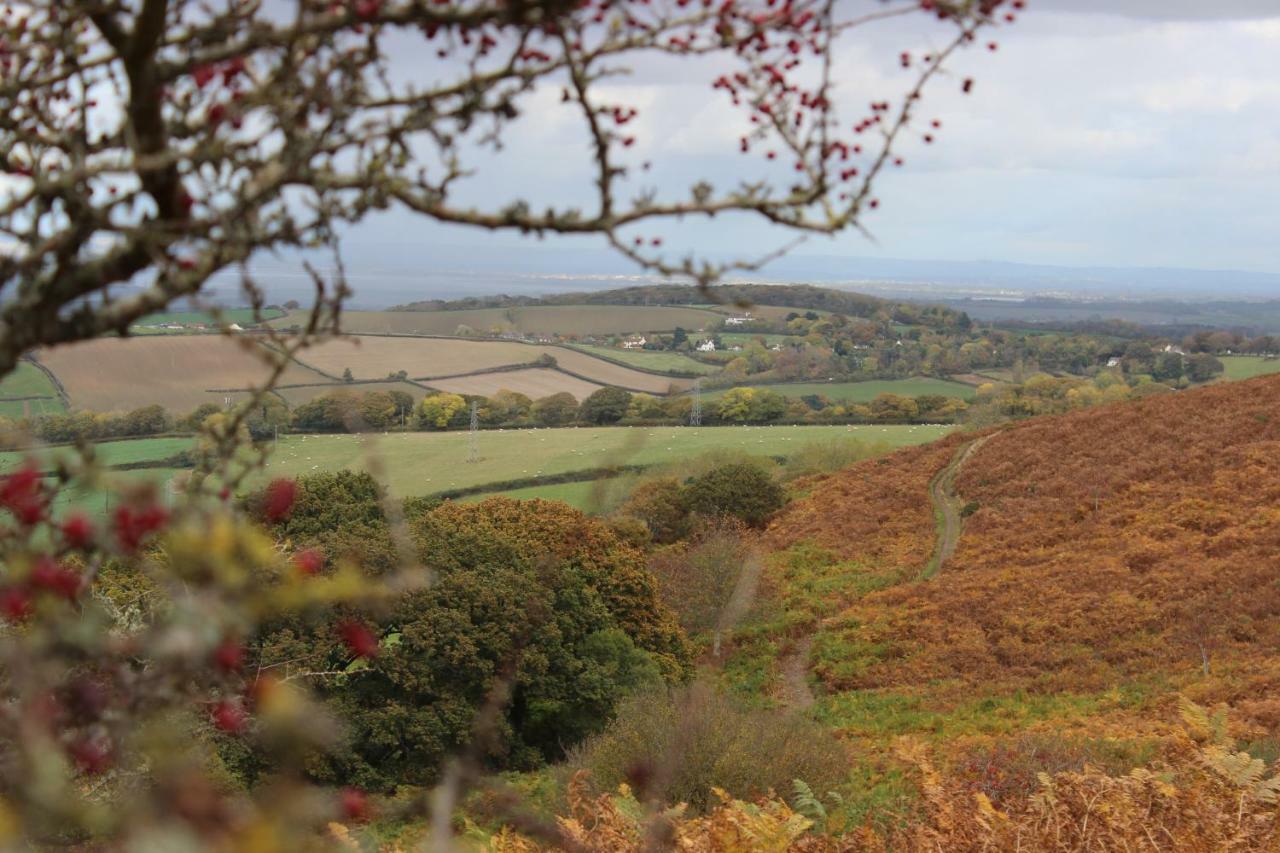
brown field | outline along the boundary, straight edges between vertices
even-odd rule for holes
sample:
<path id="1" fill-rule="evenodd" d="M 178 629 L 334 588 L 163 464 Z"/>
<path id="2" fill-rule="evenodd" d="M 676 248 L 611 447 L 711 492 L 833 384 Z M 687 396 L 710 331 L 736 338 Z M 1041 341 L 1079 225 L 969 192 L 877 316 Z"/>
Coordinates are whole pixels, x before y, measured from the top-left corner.
<path id="1" fill-rule="evenodd" d="M 513 342 L 473 341 L 450 339 L 399 337 L 363 336 L 352 338 L 333 340 L 307 349 L 299 355 L 302 362 L 332 376 L 339 376 L 349 367 L 356 379 L 382 379 L 395 372 L 405 370 L 411 378 L 455 375 L 483 369 L 533 362 L 541 354 L 538 348 Z"/>
<path id="2" fill-rule="evenodd" d="M 497 367 L 531 363 L 544 354 L 554 357 L 564 369 L 598 383 L 658 394 L 667 393 L 673 386 L 682 390 L 690 386 L 692 382 L 647 373 L 611 363 L 578 351 L 560 347 L 528 345 L 515 342 L 403 337 L 358 336 L 353 338 L 330 341 L 308 349 L 301 354 L 301 362 L 331 376 L 339 376 L 349 367 L 355 379 L 380 379 L 400 370 L 406 370 L 410 378 L 427 380 L 433 377 L 450 376 Z"/>
<path id="3" fill-rule="evenodd" d="M 524 394 L 535 400 L 553 394 L 567 391 L 580 401 L 603 386 L 581 380 L 552 369 L 528 369 L 515 371 L 481 374 L 443 380 L 434 380 L 429 383 L 434 388 L 452 393 L 491 396 L 501 390 L 513 391 Z"/>
<path id="4" fill-rule="evenodd" d="M 579 351 L 558 347 L 540 347 L 538 352 L 544 352 L 555 358 L 559 366 L 566 370 L 586 377 L 596 382 L 657 394 L 666 394 L 672 389 L 685 390 L 692 386 L 692 380 L 675 378 L 647 373 L 611 363 Z"/>
<path id="5" fill-rule="evenodd" d="M 333 383 L 321 386 L 301 386 L 278 388 L 275 393 L 286 400 L 290 407 L 305 403 L 319 396 L 337 391 L 347 391 L 358 394 L 379 391 L 403 391 L 413 396 L 415 400 L 419 400 L 428 393 L 424 388 L 407 382 L 376 382 L 355 384 Z"/>
<path id="6" fill-rule="evenodd" d="M 691 331 L 701 328 L 715 318 L 705 309 L 675 306 L 568 305 L 423 312 L 343 312 L 342 328 L 350 334 L 384 333 L 438 335 L 455 335 L 461 325 L 482 333 L 515 331 L 532 334 L 559 334 L 603 335 L 636 332 L 670 331 L 679 326 Z M 297 321 L 286 317 L 271 322 L 275 327 L 286 327 Z"/>
<path id="7" fill-rule="evenodd" d="M 96 411 L 124 411 L 156 403 L 181 414 L 207 402 L 221 403 L 226 394 L 207 392 L 216 388 L 247 388 L 266 379 L 267 367 L 250 349 L 259 346 L 248 338 L 234 339 L 216 335 L 179 335 L 130 338 L 107 338 L 39 351 L 38 358 L 61 381 L 74 407 Z M 289 366 L 280 380 L 280 384 L 325 382 L 325 377 L 300 365 Z"/>

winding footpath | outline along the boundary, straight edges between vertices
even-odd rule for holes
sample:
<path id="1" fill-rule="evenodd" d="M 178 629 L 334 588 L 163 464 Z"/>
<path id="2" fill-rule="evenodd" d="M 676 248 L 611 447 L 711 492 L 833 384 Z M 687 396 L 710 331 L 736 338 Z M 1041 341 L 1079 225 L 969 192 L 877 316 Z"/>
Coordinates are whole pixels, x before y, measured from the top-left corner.
<path id="1" fill-rule="evenodd" d="M 928 579 L 936 575 L 953 555 L 958 545 L 963 526 L 963 509 L 965 502 L 956 492 L 956 481 L 965 464 L 994 434 L 970 441 L 959 448 L 948 465 L 934 477 L 929 486 L 929 495 L 937 522 L 937 539 L 933 554 L 919 578 Z M 815 697 L 808 679 L 809 659 L 816 632 L 805 636 L 796 643 L 791 650 L 778 659 L 779 682 L 778 697 L 783 706 L 794 710 L 803 711 L 814 705 Z"/>
<path id="2" fill-rule="evenodd" d="M 920 578 L 927 579 L 936 575 L 953 555 L 958 545 L 963 525 L 963 513 L 964 501 L 955 491 L 956 481 L 964 465 L 993 435 L 988 435 L 962 446 L 947 466 L 940 471 L 930 483 L 929 494 L 938 523 L 938 534 L 934 552 Z"/>

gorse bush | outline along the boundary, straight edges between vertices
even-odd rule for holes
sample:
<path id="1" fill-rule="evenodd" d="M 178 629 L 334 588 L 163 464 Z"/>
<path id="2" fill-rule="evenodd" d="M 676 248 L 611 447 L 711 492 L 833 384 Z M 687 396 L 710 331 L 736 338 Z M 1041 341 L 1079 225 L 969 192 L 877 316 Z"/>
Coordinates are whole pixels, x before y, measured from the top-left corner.
<path id="1" fill-rule="evenodd" d="M 850 763 L 844 744 L 823 726 L 791 712 L 748 707 L 703 681 L 688 686 L 642 693 L 622 704 L 609 728 L 570 753 L 569 766 L 589 771 L 592 783 L 599 791 L 610 791 L 626 781 L 642 800 L 653 798 L 666 805 L 684 803 L 701 814 L 719 801 L 713 790 L 719 788 L 736 797 L 752 799 L 774 792 L 788 793 L 794 790 L 794 780 L 802 779 L 814 790 L 823 792 L 837 788 L 848 779 Z"/>
<path id="2" fill-rule="evenodd" d="M 782 487 L 774 481 L 770 474 L 757 464 L 737 463 L 714 469 L 692 480 L 687 487 L 689 509 L 709 517 L 732 516 L 753 527 L 763 526 L 770 516 L 782 508 L 785 502 L 785 493 Z"/>

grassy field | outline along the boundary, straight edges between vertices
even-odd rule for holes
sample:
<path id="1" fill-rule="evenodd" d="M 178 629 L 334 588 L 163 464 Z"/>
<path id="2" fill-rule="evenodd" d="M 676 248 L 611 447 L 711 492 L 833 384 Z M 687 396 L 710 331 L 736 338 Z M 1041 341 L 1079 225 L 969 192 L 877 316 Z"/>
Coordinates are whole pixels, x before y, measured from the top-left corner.
<path id="1" fill-rule="evenodd" d="M 1280 359 L 1269 359 L 1258 356 L 1224 356 L 1219 359 L 1225 367 L 1224 377 L 1229 380 L 1240 380 L 1253 378 L 1259 376 L 1280 372 Z"/>
<path id="2" fill-rule="evenodd" d="M 47 397 L 24 400 L 6 400 L 0 399 L 0 415 L 15 420 L 21 419 L 29 415 L 33 417 L 50 414 L 59 414 L 65 412 L 66 408 L 60 397 Z"/>
<path id="3" fill-rule="evenodd" d="M 700 329 L 718 317 L 706 309 L 678 306 L 565 305 L 420 312 L 379 312 L 343 311 L 342 328 L 350 334 L 381 333 L 443 335 L 455 335 L 462 325 L 480 334 L 515 331 L 528 334 L 557 334 L 601 335 L 673 330 L 678 326 L 691 331 Z M 300 320 L 286 317 L 270 324 L 279 327 L 286 327 Z"/>
<path id="4" fill-rule="evenodd" d="M 706 374 L 717 372 L 720 368 L 715 365 L 706 364 L 679 353 L 662 351 L 634 350 L 578 344 L 573 347 L 587 353 L 614 359 L 639 368 L 658 371 Z"/>
<path id="5" fill-rule="evenodd" d="M 66 412 L 66 407 L 49 377 L 36 366 L 26 361 L 20 361 L 14 370 L 0 381 L 0 415 L 17 420 L 29 414 L 33 416 Z M 38 398 L 25 400 L 11 399 L 17 397 Z"/>
<path id="6" fill-rule="evenodd" d="M 192 447 L 192 437 L 161 437 L 141 439 L 109 441 L 93 445 L 97 460 L 103 465 L 115 465 L 167 459 Z M 29 456 L 34 455 L 42 467 L 46 467 L 58 457 L 75 453 L 74 448 L 58 446 L 40 448 L 30 453 L 10 451 L 0 452 L 0 471 L 7 470 Z"/>
<path id="7" fill-rule="evenodd" d="M 264 476 L 291 476 L 342 468 L 373 470 L 399 496 L 420 495 L 540 475 L 550 475 L 614 465 L 640 465 L 666 463 L 715 450 L 735 450 L 757 455 L 787 455 L 808 442 L 847 436 L 892 447 L 924 443 L 947 434 L 949 427 L 911 426 L 778 426 L 774 427 L 662 428 L 574 428 L 480 432 L 478 439 L 480 462 L 467 463 L 469 440 L 467 432 L 423 433 L 354 436 L 346 435 L 281 436 L 279 448 Z"/>
<path id="8" fill-rule="evenodd" d="M 890 393 L 906 396 L 939 395 L 970 400 L 976 390 L 971 386 L 955 382 L 924 377 L 915 377 L 910 379 L 838 383 L 827 383 L 819 382 L 774 384 L 759 386 L 788 397 L 797 397 L 814 394 L 821 395 L 838 402 L 869 402 L 882 393 Z M 722 389 L 707 396 L 711 399 L 717 399 L 729 389 Z"/>
<path id="9" fill-rule="evenodd" d="M 151 326 L 167 324 L 210 324 L 214 322 L 213 314 L 205 311 L 173 311 L 147 315 L 137 321 L 136 326 Z M 243 326 L 255 323 L 254 312 L 249 308 L 224 309 L 220 315 L 223 322 L 239 324 Z M 263 319 L 269 321 L 284 317 L 286 311 L 274 309 L 263 309 L 261 313 Z"/>
<path id="10" fill-rule="evenodd" d="M 177 414 L 184 414 L 204 403 L 222 404 L 224 393 L 209 393 L 209 389 L 246 388 L 265 380 L 268 372 L 265 363 L 252 352 L 257 345 L 248 339 L 211 335 L 177 335 L 133 338 L 105 338 L 39 351 L 39 360 L 59 378 L 74 406 L 101 412 L 122 411 L 157 403 Z M 328 382 L 327 377 L 295 364 L 287 369 L 278 384 Z"/>
<path id="11" fill-rule="evenodd" d="M 0 398 L 41 396 L 56 397 L 58 392 L 46 374 L 36 366 L 26 361 L 20 361 L 13 371 L 0 380 Z"/>
<path id="12" fill-rule="evenodd" d="M 802 337 L 790 335 L 757 333 L 731 332 L 722 332 L 719 336 L 722 342 L 728 345 L 746 346 L 762 338 L 767 346 L 784 345 L 791 342 L 803 341 Z"/>

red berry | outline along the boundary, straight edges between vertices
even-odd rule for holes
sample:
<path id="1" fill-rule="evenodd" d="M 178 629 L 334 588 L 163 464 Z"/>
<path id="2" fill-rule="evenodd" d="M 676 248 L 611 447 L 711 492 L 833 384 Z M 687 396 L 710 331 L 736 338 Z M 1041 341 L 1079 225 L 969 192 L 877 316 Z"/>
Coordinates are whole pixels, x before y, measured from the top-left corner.
<path id="1" fill-rule="evenodd" d="M 340 624 L 338 628 L 339 636 L 352 654 L 362 658 L 372 658 L 377 656 L 379 652 L 378 639 L 369 628 L 362 623 L 354 620 L 350 620 Z"/>
<path id="2" fill-rule="evenodd" d="M 363 822 L 369 818 L 369 808 L 368 797 L 362 790 L 352 787 L 346 787 L 341 792 L 339 796 L 340 809 L 345 819 L 352 822 Z"/>
<path id="3" fill-rule="evenodd" d="M 110 766 L 111 756 L 110 743 L 103 737 L 87 737 L 76 742 L 69 747 L 69 752 L 77 767 L 81 772 L 91 775 L 99 774 Z"/>
<path id="4" fill-rule="evenodd" d="M 224 700 L 216 703 L 213 708 L 211 714 L 212 723 L 221 731 L 231 734 L 235 734 L 244 730 L 248 721 L 248 714 L 238 701 Z"/>
<path id="5" fill-rule="evenodd" d="M 17 622 L 23 621 L 30 615 L 32 608 L 31 596 L 26 590 L 16 587 L 8 587 L 0 591 L 0 610 L 10 621 Z"/>
<path id="6" fill-rule="evenodd" d="M 355 5 L 355 12 L 357 16 L 365 20 L 373 19 L 380 11 L 381 0 L 359 0 Z"/>
<path id="7" fill-rule="evenodd" d="M 201 65 L 192 70 L 192 76 L 198 88 L 204 88 L 208 83 L 212 81 L 217 74 L 216 70 L 213 66 L 207 65 Z"/>
<path id="8" fill-rule="evenodd" d="M 324 567 L 324 554 L 317 549 L 311 548 L 296 553 L 293 558 L 293 564 L 299 573 L 308 576 L 316 575 Z"/>
<path id="9" fill-rule="evenodd" d="M 126 504 L 117 507 L 113 515 L 114 530 L 121 549 L 128 553 L 136 552 L 144 540 L 151 534 L 163 528 L 169 518 L 168 510 L 157 504 L 152 504 L 138 508 Z"/>
<path id="10" fill-rule="evenodd" d="M 50 557 L 41 557 L 38 561 L 30 576 L 30 583 L 34 588 L 44 590 L 61 596 L 68 599 L 74 599 L 79 591 L 81 583 L 81 575 L 59 564 Z"/>
<path id="11" fill-rule="evenodd" d="M 94 529 L 88 517 L 81 513 L 75 513 L 66 517 L 61 524 L 61 530 L 64 541 L 69 548 L 79 550 L 85 549 L 92 541 L 94 534 Z"/>
<path id="12" fill-rule="evenodd" d="M 0 505 L 9 510 L 22 525 L 31 526 L 37 523 L 45 516 L 46 498 L 41 489 L 41 474 L 33 462 L 27 461 L 22 467 L 0 479 Z"/>
<path id="13" fill-rule="evenodd" d="M 262 505 L 263 514 L 266 521 L 270 523 L 276 523 L 287 518 L 291 511 L 297 495 L 297 486 L 293 480 L 282 478 L 271 481 L 265 490 Z"/>
<path id="14" fill-rule="evenodd" d="M 212 654 L 212 660 L 219 669 L 228 672 L 237 672 L 243 668 L 245 653 L 244 646 L 236 640 L 226 639 L 219 646 L 215 648 Z"/>

